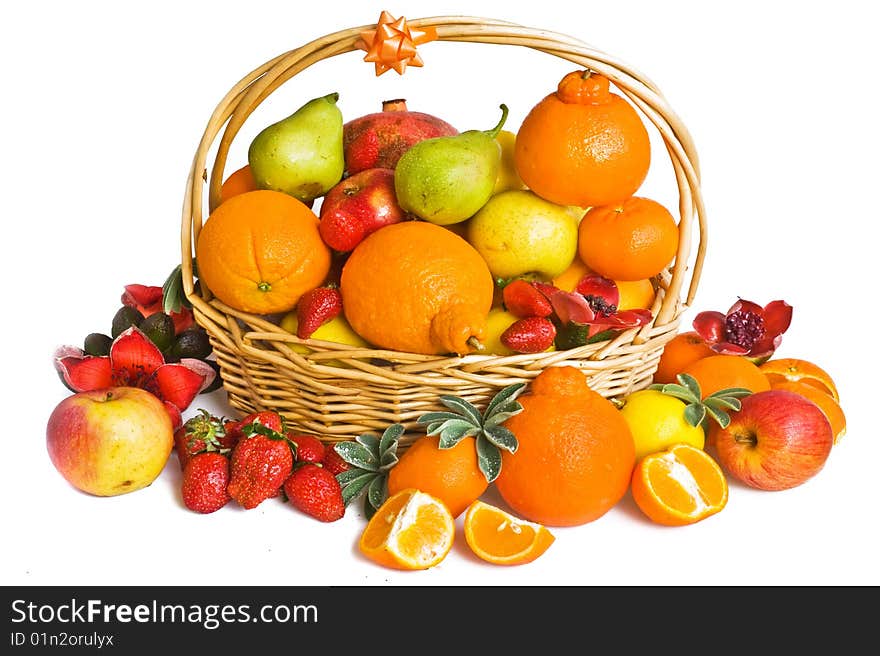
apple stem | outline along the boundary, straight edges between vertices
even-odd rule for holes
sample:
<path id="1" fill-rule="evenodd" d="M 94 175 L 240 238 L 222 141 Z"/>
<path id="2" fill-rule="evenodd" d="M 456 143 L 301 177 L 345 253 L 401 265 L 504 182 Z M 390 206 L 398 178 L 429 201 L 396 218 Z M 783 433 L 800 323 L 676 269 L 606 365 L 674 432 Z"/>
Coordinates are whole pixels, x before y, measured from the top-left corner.
<path id="1" fill-rule="evenodd" d="M 736 433 L 734 436 L 734 440 L 736 443 L 754 447 L 757 445 L 757 438 L 754 433 Z"/>

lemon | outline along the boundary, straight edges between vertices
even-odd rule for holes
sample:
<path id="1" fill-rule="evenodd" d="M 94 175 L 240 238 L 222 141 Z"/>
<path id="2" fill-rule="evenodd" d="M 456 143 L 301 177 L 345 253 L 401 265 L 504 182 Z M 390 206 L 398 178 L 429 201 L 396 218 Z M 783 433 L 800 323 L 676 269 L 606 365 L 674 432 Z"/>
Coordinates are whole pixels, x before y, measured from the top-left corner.
<path id="1" fill-rule="evenodd" d="M 321 326 L 312 334 L 311 339 L 333 342 L 358 347 L 368 348 L 369 344 L 354 331 L 342 313 Z M 291 311 L 284 316 L 280 323 L 280 327 L 289 333 L 296 334 L 298 323 L 296 311 Z M 294 351 L 301 354 L 307 354 L 313 352 L 306 345 L 290 343 L 289 347 Z M 323 364 L 346 367 L 345 363 L 335 360 L 322 361 Z"/>
<path id="2" fill-rule="evenodd" d="M 629 425 L 634 441 L 637 461 L 648 454 L 657 452 L 678 443 L 686 443 L 703 450 L 706 437 L 701 426 L 691 426 L 685 419 L 685 409 L 687 405 L 684 401 L 655 390 L 646 389 L 631 393 L 625 397 L 623 406 L 620 411 Z"/>
<path id="3" fill-rule="evenodd" d="M 512 355 L 516 353 L 504 345 L 501 341 L 501 334 L 511 325 L 520 319 L 502 307 L 498 306 L 491 309 L 487 317 L 485 338 L 483 342 L 485 349 L 479 353 L 486 355 L 497 355 L 501 356 Z M 555 345 L 552 345 L 543 352 L 550 352 L 555 350 Z"/>
<path id="4" fill-rule="evenodd" d="M 525 185 L 516 170 L 514 162 L 514 155 L 516 135 L 512 132 L 507 130 L 501 130 L 495 138 L 501 147 L 501 156 L 498 174 L 494 188 L 493 193 L 517 189 L 525 189 Z"/>

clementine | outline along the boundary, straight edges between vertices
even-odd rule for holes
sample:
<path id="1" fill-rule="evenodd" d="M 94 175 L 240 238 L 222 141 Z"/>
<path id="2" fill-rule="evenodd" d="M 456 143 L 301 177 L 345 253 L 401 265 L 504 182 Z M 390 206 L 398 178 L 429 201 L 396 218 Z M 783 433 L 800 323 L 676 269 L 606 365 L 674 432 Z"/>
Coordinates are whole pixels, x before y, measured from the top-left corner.
<path id="1" fill-rule="evenodd" d="M 497 490 L 513 511 L 523 518 L 549 526 L 572 526 L 594 521 L 609 511 L 627 492 L 635 460 L 634 441 L 627 421 L 610 401 L 588 387 L 584 374 L 573 366 L 556 366 L 545 369 L 532 380 L 526 393 L 518 398 L 524 409 L 502 424 L 516 436 L 519 445 L 515 453 L 503 452 L 501 472 L 495 482 Z"/>
<path id="2" fill-rule="evenodd" d="M 686 373 L 694 377 L 699 384 L 703 398 L 723 389 L 732 388 L 745 388 L 754 393 L 770 389 L 770 382 L 757 365 L 744 357 L 735 355 L 717 354 L 698 359 L 685 366 L 680 373 Z"/>
<path id="3" fill-rule="evenodd" d="M 532 562 L 545 553 L 555 540 L 555 536 L 544 526 L 536 523 L 524 521 L 505 511 L 482 501 L 476 499 L 467 509 L 464 520 L 464 530 L 466 543 L 477 556 L 488 562 L 499 565 L 518 565 Z"/>
<path id="4" fill-rule="evenodd" d="M 835 382 L 827 371 L 810 361 L 799 358 L 777 358 L 768 360 L 759 366 L 771 381 L 783 379 L 791 381 L 799 381 L 817 388 L 831 395 L 834 400 L 839 402 L 840 398 Z"/>
<path id="5" fill-rule="evenodd" d="M 685 367 L 699 359 L 711 356 L 716 354 L 696 331 L 688 331 L 677 335 L 666 344 L 659 360 L 657 369 L 653 378 L 653 382 L 662 384 L 677 383 L 676 377 Z"/>
<path id="6" fill-rule="evenodd" d="M 536 104 L 525 117 L 516 135 L 514 158 L 516 171 L 530 190 L 551 202 L 582 207 L 599 206 L 622 201 L 635 193 L 646 177 L 650 166 L 650 139 L 646 128 L 635 108 L 623 97 L 610 91 L 609 80 L 598 73 L 582 70 L 572 72 L 564 76 L 555 90 Z"/>
<path id="7" fill-rule="evenodd" d="M 303 293 L 320 285 L 330 270 L 331 252 L 321 239 L 318 229 L 318 218 L 305 204 L 284 193 L 266 190 L 258 190 L 240 194 L 219 205 L 208 217 L 199 235 L 196 247 L 196 258 L 200 281 L 221 301 L 234 309 L 257 314 L 268 314 L 292 310 Z"/>
<path id="8" fill-rule="evenodd" d="M 221 203 L 234 196 L 250 191 L 254 191 L 258 189 L 249 165 L 247 164 L 235 171 L 222 183 L 220 191 L 220 199 Z"/>
<path id="9" fill-rule="evenodd" d="M 493 301 L 494 281 L 485 261 L 465 239 L 441 226 L 418 220 L 410 220 L 386 226 L 372 233 L 355 247 L 343 267 L 340 285 L 346 316 L 354 330 L 370 343 L 382 348 L 422 354 L 467 353 L 474 350 L 473 340 L 484 340 L 487 316 Z"/>
<path id="10" fill-rule="evenodd" d="M 678 227 L 670 212 L 660 203 L 644 197 L 631 197 L 619 203 L 592 208 L 587 211 L 579 226 L 578 252 L 584 263 L 595 272 L 614 280 L 633 281 L 652 277 L 658 274 L 671 263 L 677 251 L 679 239 Z"/>

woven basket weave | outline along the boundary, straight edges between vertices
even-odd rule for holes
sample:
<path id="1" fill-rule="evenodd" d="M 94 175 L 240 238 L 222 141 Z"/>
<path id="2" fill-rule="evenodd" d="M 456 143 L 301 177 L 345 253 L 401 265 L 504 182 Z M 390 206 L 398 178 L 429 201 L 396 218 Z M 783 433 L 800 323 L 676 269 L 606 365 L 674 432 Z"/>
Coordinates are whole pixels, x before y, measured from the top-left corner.
<path id="1" fill-rule="evenodd" d="M 208 331 L 231 407 L 242 413 L 270 409 L 279 412 L 295 428 L 318 435 L 325 443 L 351 438 L 365 432 L 379 432 L 395 421 L 412 430 L 421 413 L 444 409 L 437 397 L 453 393 L 482 408 L 502 386 L 530 380 L 548 366 L 569 365 L 583 370 L 590 387 L 609 399 L 649 386 L 665 344 L 676 335 L 681 314 L 693 301 L 705 253 L 705 214 L 699 187 L 697 154 L 688 131 L 651 81 L 618 60 L 569 36 L 486 18 L 454 16 L 408 20 L 413 27 L 436 26 L 438 40 L 519 46 L 554 55 L 605 75 L 644 115 L 659 132 L 669 154 L 679 190 L 678 216 L 679 246 L 672 266 L 654 279 L 657 290 L 651 323 L 621 333 L 611 340 L 562 351 L 504 356 L 470 354 L 460 357 L 432 356 L 373 349 L 354 349 L 346 345 L 296 338 L 268 318 L 233 310 L 195 285 L 193 262 L 195 244 L 206 216 L 218 203 L 229 146 L 249 114 L 278 87 L 308 67 L 330 57 L 355 50 L 361 32 L 376 26 L 355 27 L 327 35 L 266 62 L 235 85 L 214 110 L 195 154 L 185 196 L 181 235 L 183 284 L 197 323 Z M 298 343 L 309 346 L 305 356 L 290 348 Z M 216 153 L 209 170 L 208 154 L 216 144 Z M 694 234 L 699 238 L 691 264 Z M 203 203 L 207 184 L 208 204 Z"/>

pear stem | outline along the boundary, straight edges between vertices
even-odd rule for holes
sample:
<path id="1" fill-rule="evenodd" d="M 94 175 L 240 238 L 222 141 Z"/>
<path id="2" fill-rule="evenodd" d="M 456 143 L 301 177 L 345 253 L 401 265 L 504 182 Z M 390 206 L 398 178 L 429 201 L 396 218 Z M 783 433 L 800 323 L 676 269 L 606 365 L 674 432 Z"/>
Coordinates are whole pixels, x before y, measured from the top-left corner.
<path id="1" fill-rule="evenodd" d="M 486 134 L 492 138 L 495 138 L 501 130 L 506 121 L 509 111 L 507 105 L 502 103 L 499 108 L 502 110 L 502 115 L 497 125 L 493 128 L 487 131 L 486 130 Z"/>

